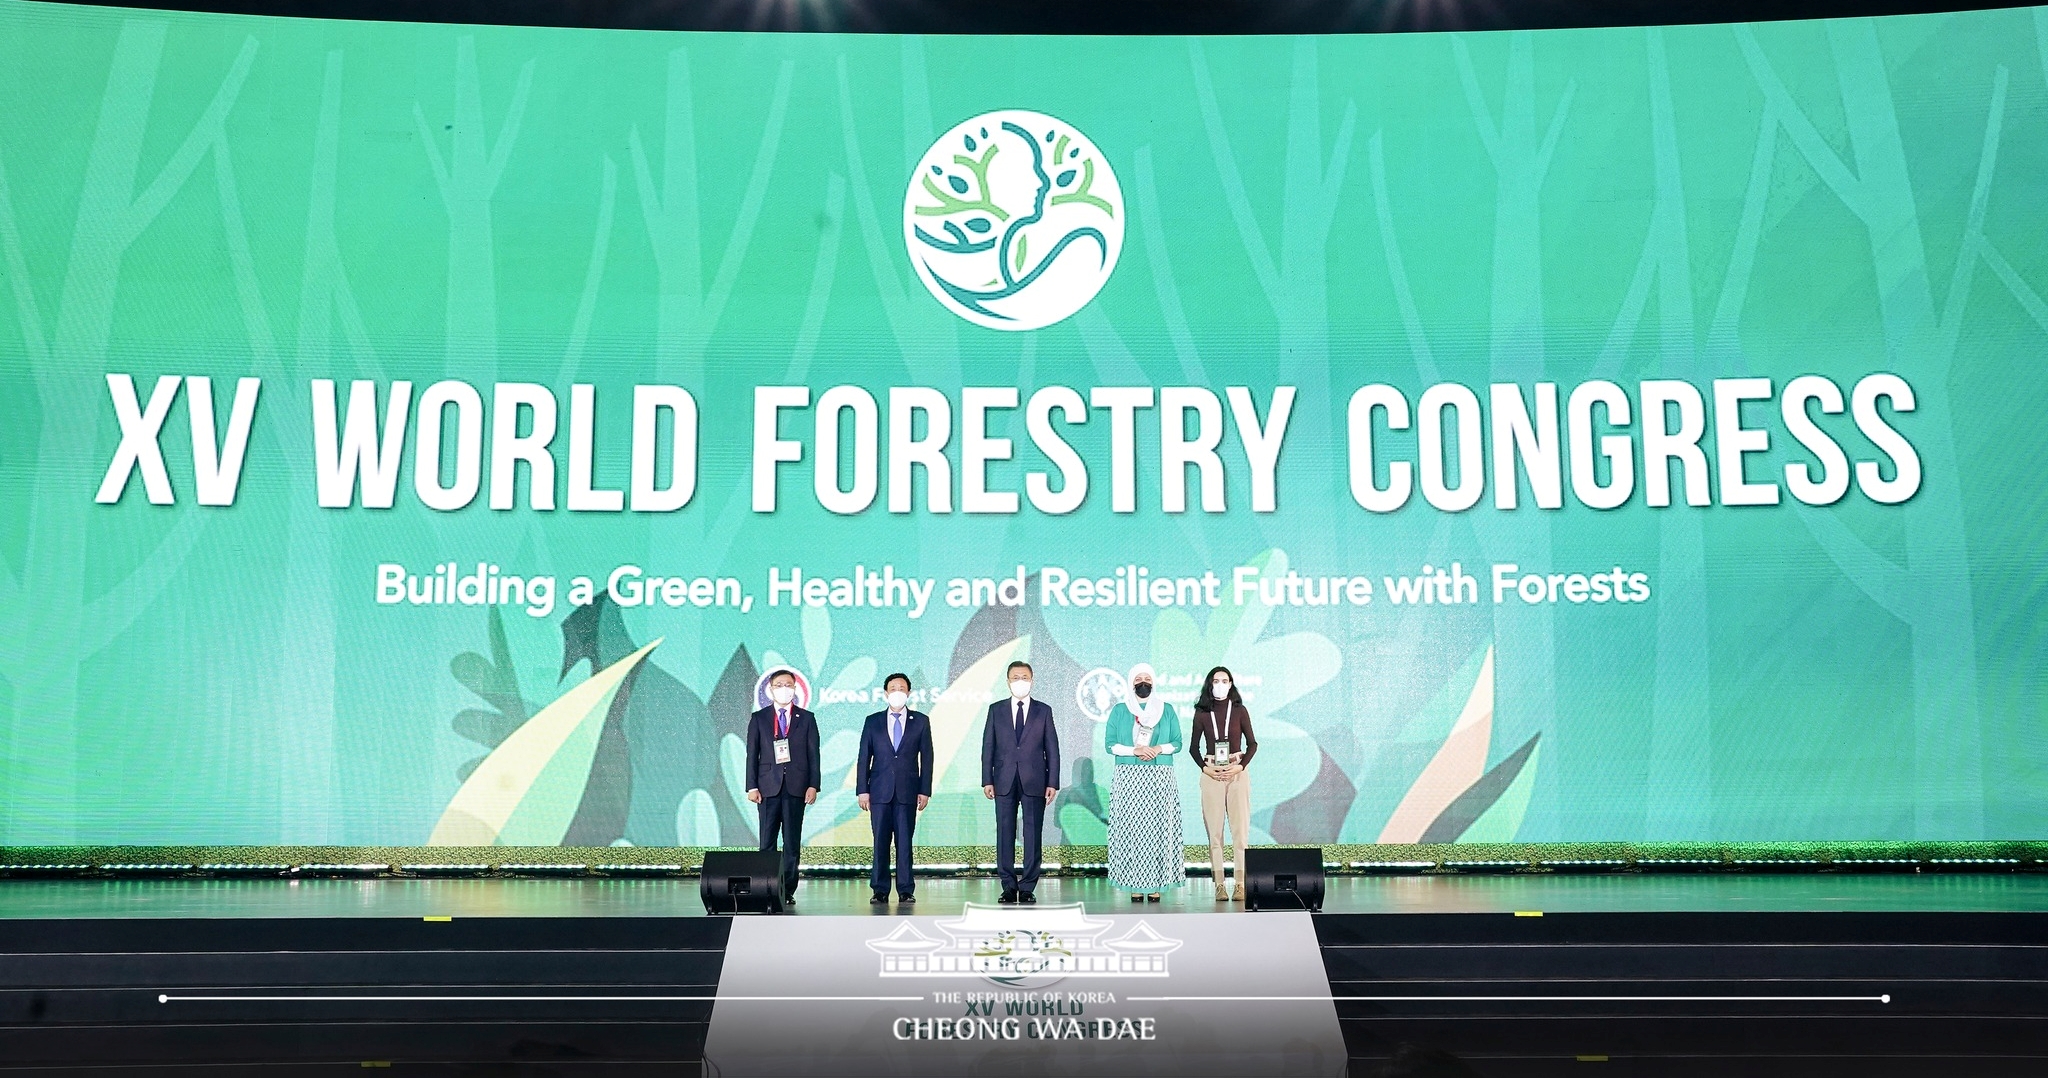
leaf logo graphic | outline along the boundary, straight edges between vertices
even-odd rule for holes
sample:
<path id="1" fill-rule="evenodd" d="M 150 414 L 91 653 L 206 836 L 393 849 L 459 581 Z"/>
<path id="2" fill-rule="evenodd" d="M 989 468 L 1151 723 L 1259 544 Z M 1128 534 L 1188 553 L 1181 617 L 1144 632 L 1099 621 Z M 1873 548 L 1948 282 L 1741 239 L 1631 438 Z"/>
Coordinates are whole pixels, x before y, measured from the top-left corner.
<path id="1" fill-rule="evenodd" d="M 911 176 L 904 200 L 904 234 L 910 260 L 927 289 L 945 308 L 977 325 L 1000 330 L 1033 330 L 1062 321 L 1092 300 L 1107 281 L 1121 252 L 1126 214 L 1120 186 L 1104 154 L 1077 129 L 1053 117 L 1025 110 L 1000 110 L 966 120 L 940 137 L 926 152 Z"/>

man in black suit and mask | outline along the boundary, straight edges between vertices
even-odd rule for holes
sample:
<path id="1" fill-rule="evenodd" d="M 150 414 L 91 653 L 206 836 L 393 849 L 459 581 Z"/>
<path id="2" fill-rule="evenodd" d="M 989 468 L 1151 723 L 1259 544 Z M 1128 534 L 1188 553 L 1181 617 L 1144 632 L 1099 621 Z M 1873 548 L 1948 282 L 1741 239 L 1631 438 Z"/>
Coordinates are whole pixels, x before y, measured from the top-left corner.
<path id="1" fill-rule="evenodd" d="M 1050 705 L 1032 698 L 1032 668 L 1024 661 L 1011 662 L 1007 672 L 1011 698 L 990 704 L 985 727 L 982 766 L 984 795 L 996 802 L 997 860 L 1002 887 L 1001 904 L 1035 903 L 1035 886 L 1039 877 L 1044 812 L 1057 795 L 1061 773 L 1058 737 Z M 1020 874 L 1015 864 L 1019 813 L 1023 827 L 1024 865 Z"/>
<path id="2" fill-rule="evenodd" d="M 782 841 L 781 873 L 785 905 L 794 905 L 805 807 L 815 802 L 820 784 L 819 733 L 814 713 L 795 705 L 795 673 L 781 668 L 769 676 L 770 705 L 753 713 L 748 726 L 747 747 L 748 799 L 759 806 L 760 851 L 775 851 L 778 830 Z"/>

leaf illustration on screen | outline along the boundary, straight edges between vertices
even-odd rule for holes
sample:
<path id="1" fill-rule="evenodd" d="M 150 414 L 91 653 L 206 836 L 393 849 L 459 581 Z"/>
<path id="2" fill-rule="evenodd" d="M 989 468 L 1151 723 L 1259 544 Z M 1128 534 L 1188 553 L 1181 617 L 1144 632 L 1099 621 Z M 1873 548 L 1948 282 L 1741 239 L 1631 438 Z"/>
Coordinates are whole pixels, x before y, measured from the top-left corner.
<path id="1" fill-rule="evenodd" d="M 1273 715 L 1332 680 L 1342 667 L 1342 656 L 1335 643 L 1322 633 L 1305 631 L 1270 637 L 1263 636 L 1275 608 L 1258 601 L 1239 605 L 1226 603 L 1213 609 L 1205 625 L 1198 626 L 1192 616 L 1180 608 L 1167 608 L 1156 617 L 1152 631 L 1151 662 L 1162 670 L 1184 671 L 1197 675 L 1216 665 L 1227 666 L 1238 677 L 1240 691 L 1248 705 L 1260 719 Z M 1246 561 L 1258 569 L 1262 578 L 1283 577 L 1290 568 L 1286 552 L 1275 547 Z M 1259 729 L 1263 749 L 1265 733 Z"/>
<path id="2" fill-rule="evenodd" d="M 1538 767 L 1540 733 L 1532 736 L 1493 768 L 1486 768 L 1496 707 L 1493 648 L 1487 647 L 1454 722 L 1379 831 L 1376 841 L 1383 844 L 1514 841 L 1524 817 Z M 1362 793 L 1352 815 L 1370 810 Z"/>
<path id="3" fill-rule="evenodd" d="M 450 661 L 450 671 L 454 679 L 482 699 L 490 707 L 465 709 L 456 715 L 451 724 L 455 733 L 486 748 L 486 753 L 464 762 L 458 769 L 458 778 L 466 780 L 498 745 L 529 718 L 535 708 L 522 697 L 499 609 L 494 606 L 488 610 L 487 635 L 490 658 L 471 652 L 460 653 Z"/>
<path id="4" fill-rule="evenodd" d="M 614 699 L 577 820 L 566 843 L 572 845 L 610 845 L 622 839 L 634 845 L 678 845 L 677 821 L 680 804 L 693 792 L 715 790 L 720 780 L 716 754 L 719 742 L 702 699 L 684 683 L 654 661 L 646 661 Z M 620 608 L 602 593 L 591 604 L 574 609 L 563 621 L 562 675 L 587 662 L 594 672 L 604 670 L 639 648 L 626 628 Z"/>
<path id="5" fill-rule="evenodd" d="M 719 742 L 716 759 L 720 766 L 721 781 L 710 792 L 724 845 L 746 845 L 754 842 L 759 830 L 754 806 L 744 798 L 746 787 L 744 738 L 749 717 L 757 706 L 754 701 L 760 670 L 745 644 L 740 643 L 733 652 L 713 688 L 709 701 L 709 731 Z"/>
<path id="6" fill-rule="evenodd" d="M 1090 757 L 1074 761 L 1069 783 L 1062 788 L 1054 806 L 1060 828 L 1067 843 L 1082 845 L 1101 845 L 1106 843 L 1107 819 L 1106 789 L 1097 780 L 1095 761 Z"/>
<path id="7" fill-rule="evenodd" d="M 1380 831 L 1376 841 L 1383 843 L 1418 843 L 1431 824 L 1454 801 L 1483 776 L 1491 742 L 1494 705 L 1493 651 L 1488 648 L 1479 670 L 1452 727 Z"/>
<path id="8" fill-rule="evenodd" d="M 1540 753 L 1540 733 L 1533 735 L 1513 753 L 1489 770 L 1441 811 L 1419 838 L 1422 843 L 1479 842 L 1509 842 L 1514 840 L 1526 811 Z"/>
<path id="9" fill-rule="evenodd" d="M 1277 843 L 1314 843 L 1330 841 L 1340 833 L 1343 822 L 1356 795 L 1357 787 L 1329 751 L 1318 744 L 1320 762 L 1309 786 L 1295 797 L 1274 807 L 1268 830 Z"/>
<path id="10" fill-rule="evenodd" d="M 655 641 L 576 684 L 509 735 L 474 771 L 448 803 L 428 840 L 429 845 L 560 845 L 569 835 L 589 779 L 607 717 L 621 688 L 659 642 Z"/>

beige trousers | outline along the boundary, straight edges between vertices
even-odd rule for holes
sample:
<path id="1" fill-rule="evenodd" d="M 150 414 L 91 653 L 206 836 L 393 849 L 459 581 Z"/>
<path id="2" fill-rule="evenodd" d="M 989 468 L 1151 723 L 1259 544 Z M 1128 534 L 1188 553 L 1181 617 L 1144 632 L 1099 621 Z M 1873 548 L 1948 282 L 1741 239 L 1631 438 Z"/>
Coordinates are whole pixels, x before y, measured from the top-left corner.
<path id="1" fill-rule="evenodd" d="M 1240 771 L 1230 780 L 1218 780 L 1203 772 L 1199 779 L 1203 816 L 1209 838 L 1212 876 L 1218 889 L 1224 886 L 1222 875 L 1225 823 L 1227 818 L 1235 848 L 1235 883 L 1241 887 L 1245 874 L 1245 850 L 1249 836 L 1249 784 L 1247 771 Z"/>

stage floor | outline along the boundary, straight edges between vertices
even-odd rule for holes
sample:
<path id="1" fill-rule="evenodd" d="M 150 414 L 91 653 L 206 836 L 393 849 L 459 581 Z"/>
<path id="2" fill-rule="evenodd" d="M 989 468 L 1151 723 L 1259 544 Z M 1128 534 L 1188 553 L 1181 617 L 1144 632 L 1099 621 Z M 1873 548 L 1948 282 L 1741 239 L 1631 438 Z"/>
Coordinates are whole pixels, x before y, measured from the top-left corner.
<path id="1" fill-rule="evenodd" d="M 1331 1049 L 1315 1056 L 1275 1052 L 1263 1074 L 1437 1074 L 1492 1078 L 1563 1078 L 1600 1059 L 1613 1074 L 1681 1078 L 2039 1076 L 2048 1067 L 2048 885 L 2044 876 L 1923 875 L 1340 877 L 1330 879 L 1325 913 L 1207 921 L 1158 916 L 1227 909 L 1200 878 L 1159 904 L 1134 905 L 1101 878 L 1044 880 L 1040 901 L 1080 903 L 1175 940 L 1175 997 L 1144 998 L 1143 1005 L 1228 1006 L 1223 1014 L 1176 1012 L 1173 1043 L 1243 1020 L 1236 976 L 1246 968 L 1293 977 L 1299 986 L 1260 997 L 1328 1014 Z M 709 1073 L 719 1018 L 752 1014 L 713 1001 L 780 1006 L 802 1001 L 877 1007 L 863 992 L 799 989 L 824 983 L 871 986 L 878 962 L 869 944 L 904 930 L 944 934 L 936 923 L 1000 894 L 994 879 L 923 879 L 913 924 L 900 906 L 870 907 L 864 879 L 807 879 L 795 919 L 703 917 L 694 880 L 0 880 L 0 1073 L 152 1066 L 288 1075 L 389 1066 L 411 1073 L 596 1075 Z M 1025 1055 L 975 1069 L 987 1074 L 1145 1074 L 1148 1069 Z M 837 1049 L 769 1073 L 906 1073 L 848 1066 Z M 1248 968 L 1237 942 L 1273 932 L 1305 933 L 1301 953 L 1259 944 Z M 877 1052 L 894 1051 L 880 1011 L 856 1014 Z M 762 969 L 775 971 L 771 994 L 732 987 Z M 810 1030 L 845 1016 L 776 1012 Z M 1220 948 L 1226 965 L 1203 967 L 1188 957 Z M 1209 1057 L 1150 1071 L 1218 1069 Z M 1389 1060 L 1417 1058 L 1436 1069 L 1388 1070 Z"/>
<path id="2" fill-rule="evenodd" d="M 1925 876 L 1872 875 L 1333 877 L 1327 881 L 1325 912 L 1348 914 L 1752 912 L 2048 912 L 2048 876 L 1988 874 Z M 0 918 L 664 917 L 704 915 L 696 879 L 282 880 L 18 880 L 0 880 Z M 1083 903 L 1091 913 L 1242 911 L 1242 903 L 1216 903 L 1207 878 L 1194 878 L 1156 904 L 1136 905 L 1102 878 L 1044 879 L 1037 890 L 1041 903 Z M 895 904 L 871 907 L 865 879 L 828 878 L 803 881 L 794 915 L 886 916 L 899 912 Z M 967 902 L 994 903 L 1001 889 L 994 879 L 921 879 L 913 912 L 926 916 L 958 913 Z"/>

